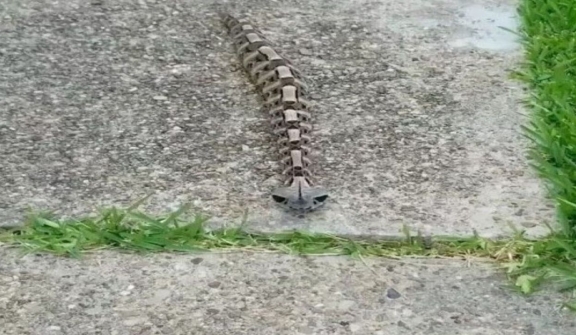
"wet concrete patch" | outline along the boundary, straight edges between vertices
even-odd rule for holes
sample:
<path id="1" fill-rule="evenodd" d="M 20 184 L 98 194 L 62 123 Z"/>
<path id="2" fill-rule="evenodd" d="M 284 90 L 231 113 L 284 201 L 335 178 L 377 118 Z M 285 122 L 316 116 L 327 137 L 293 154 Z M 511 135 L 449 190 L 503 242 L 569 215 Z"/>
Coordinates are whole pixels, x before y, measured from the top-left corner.
<path id="1" fill-rule="evenodd" d="M 4 110 L 0 132 L 0 184 L 4 191 L 0 196 L 0 223 L 19 223 L 27 206 L 53 210 L 60 215 L 86 214 L 101 206 L 126 205 L 151 192 L 156 192 L 144 209 L 158 213 L 189 203 L 213 217 L 213 224 L 237 224 L 248 209 L 248 228 L 273 232 L 295 228 L 340 234 L 381 236 L 399 234 L 403 225 L 437 234 L 469 235 L 474 230 L 487 237 L 510 233 L 508 223 L 527 229 L 529 235 L 547 232 L 542 223 L 553 218 L 553 211 L 524 158 L 525 141 L 520 134 L 522 88 L 509 81 L 507 71 L 516 66 L 519 54 L 450 45 L 464 25 L 467 8 L 515 5 L 510 1 L 473 2 L 433 1 L 344 1 L 276 2 L 255 0 L 229 4 L 232 10 L 247 14 L 274 43 L 280 52 L 293 60 L 309 78 L 315 107 L 314 158 L 318 183 L 330 189 L 333 198 L 325 209 L 300 220 L 285 213 L 272 205 L 268 194 L 279 182 L 267 123 L 254 90 L 238 67 L 232 46 L 209 1 L 181 3 L 124 0 L 97 4 L 72 0 L 40 6 L 35 2 L 10 1 L 0 33 L 3 57 L 0 109 Z M 413 23 L 426 19 L 428 30 Z"/>
<path id="2" fill-rule="evenodd" d="M 473 5 L 462 8 L 459 16 L 458 23 L 472 31 L 471 36 L 458 38 L 449 43 L 454 46 L 472 46 L 481 49 L 492 51 L 499 51 L 503 52 L 517 50 L 521 47 L 519 38 L 508 30 L 517 31 L 519 20 L 515 7 L 507 4 L 494 7 L 490 7 L 485 5 L 473 4 Z"/>
<path id="3" fill-rule="evenodd" d="M 516 3 L 512 1 L 489 1 L 485 2 L 463 1 L 435 1 L 424 3 L 418 3 L 409 1 L 401 6 L 404 10 L 395 16 L 383 13 L 380 21 L 380 25 L 397 33 L 412 34 L 418 29 L 425 31 L 434 31 L 445 35 L 446 42 L 452 47 L 484 50 L 492 52 L 503 52 L 518 51 L 521 47 L 518 36 L 507 30 L 517 31 L 519 23 L 519 18 L 516 9 Z"/>

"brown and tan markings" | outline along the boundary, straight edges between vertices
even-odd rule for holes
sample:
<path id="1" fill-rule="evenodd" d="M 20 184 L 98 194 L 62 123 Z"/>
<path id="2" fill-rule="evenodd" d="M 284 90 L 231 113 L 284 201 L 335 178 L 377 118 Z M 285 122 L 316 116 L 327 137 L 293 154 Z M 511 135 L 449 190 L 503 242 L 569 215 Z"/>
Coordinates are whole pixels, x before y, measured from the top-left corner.
<path id="1" fill-rule="evenodd" d="M 220 15 L 232 38 L 241 63 L 259 92 L 263 100 L 263 109 L 269 114 L 272 130 L 276 137 L 280 162 L 283 167 L 282 174 L 285 178 L 285 185 L 272 191 L 272 199 L 281 206 L 301 213 L 311 211 L 320 207 L 327 201 L 328 193 L 324 188 L 315 185 L 312 179 L 310 155 L 310 137 L 312 128 L 311 121 L 310 103 L 307 99 L 308 87 L 304 82 L 301 72 L 287 59 L 279 54 L 257 28 L 247 20 L 239 19 L 227 14 Z"/>

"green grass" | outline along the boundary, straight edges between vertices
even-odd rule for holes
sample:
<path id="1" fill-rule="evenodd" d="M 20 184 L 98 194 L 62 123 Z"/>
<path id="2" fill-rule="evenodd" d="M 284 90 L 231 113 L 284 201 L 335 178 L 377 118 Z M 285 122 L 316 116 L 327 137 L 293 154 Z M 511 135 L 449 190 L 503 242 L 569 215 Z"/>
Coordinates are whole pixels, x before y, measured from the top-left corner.
<path id="1" fill-rule="evenodd" d="M 556 200 L 559 220 L 565 234 L 576 240 L 576 7 L 572 0 L 523 0 L 519 8 L 521 20 L 521 35 L 523 39 L 525 52 L 525 62 L 521 70 L 516 73 L 517 78 L 528 84 L 531 94 L 527 102 L 531 111 L 531 121 L 525 130 L 533 145 L 530 155 L 534 167 L 549 186 L 551 196 Z"/>
<path id="2" fill-rule="evenodd" d="M 272 251 L 301 255 L 350 255 L 384 257 L 419 256 L 442 256 L 446 257 L 467 256 L 489 257 L 495 259 L 517 259 L 517 255 L 528 245 L 516 240 L 512 242 L 493 242 L 476 236 L 471 238 L 446 238 L 441 241 L 429 242 L 417 235 L 413 236 L 406 230 L 404 239 L 380 241 L 345 238 L 327 234 L 321 234 L 296 231 L 281 233 L 258 233 L 245 231 L 242 226 L 210 230 L 206 228 L 207 217 L 197 215 L 190 219 L 179 218 L 185 210 L 180 210 L 165 216 L 154 217 L 131 208 L 125 209 L 112 208 L 102 211 L 99 216 L 72 220 L 59 220 L 48 214 L 31 214 L 23 227 L 6 230 L 0 236 L 0 241 L 25 248 L 31 252 L 43 251 L 77 258 L 87 251 L 105 248 L 110 248 L 140 252 L 198 252 L 218 250 L 249 250 Z"/>
<path id="3" fill-rule="evenodd" d="M 538 282 L 544 277 L 550 277 L 564 283 L 573 290 L 576 276 L 576 8 L 572 0 L 522 0 L 518 9 L 521 20 L 521 28 L 519 34 L 523 41 L 525 60 L 520 71 L 515 72 L 515 77 L 527 84 L 530 90 L 530 95 L 526 102 L 530 111 L 530 122 L 524 129 L 532 144 L 529 154 L 532 165 L 547 185 L 550 195 L 556 202 L 558 220 L 562 228 L 561 232 L 537 243 L 545 248 L 534 248 L 532 255 L 525 255 L 533 259 L 528 267 L 524 267 L 523 271 L 536 273 L 540 276 L 524 274 L 524 278 Z"/>

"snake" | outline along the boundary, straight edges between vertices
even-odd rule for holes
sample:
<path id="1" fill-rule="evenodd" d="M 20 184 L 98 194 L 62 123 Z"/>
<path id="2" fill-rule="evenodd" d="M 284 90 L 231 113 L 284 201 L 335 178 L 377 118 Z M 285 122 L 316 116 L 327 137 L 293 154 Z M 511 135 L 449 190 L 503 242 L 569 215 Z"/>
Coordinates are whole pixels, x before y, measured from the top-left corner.
<path id="1" fill-rule="evenodd" d="M 323 206 L 329 197 L 327 189 L 321 186 L 316 185 L 311 168 L 312 163 L 310 158 L 312 125 L 312 102 L 308 99 L 309 93 L 309 88 L 301 71 L 295 67 L 292 61 L 280 54 L 274 44 L 264 36 L 258 28 L 247 19 L 243 18 L 239 19 L 229 13 L 219 12 L 219 15 L 231 38 L 242 67 L 260 95 L 262 102 L 262 111 L 267 114 L 276 146 L 281 169 L 280 173 L 284 180 L 282 186 L 272 190 L 271 195 L 273 202 L 285 209 L 295 211 L 301 214 L 313 211 Z"/>

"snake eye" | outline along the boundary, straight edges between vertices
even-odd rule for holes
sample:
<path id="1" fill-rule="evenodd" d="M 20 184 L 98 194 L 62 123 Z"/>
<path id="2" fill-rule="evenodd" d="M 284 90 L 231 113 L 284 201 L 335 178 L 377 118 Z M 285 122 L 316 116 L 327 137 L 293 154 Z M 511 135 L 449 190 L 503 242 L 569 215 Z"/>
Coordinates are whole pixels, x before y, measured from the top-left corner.
<path id="1" fill-rule="evenodd" d="M 287 202 L 287 198 L 282 197 L 277 195 L 272 195 L 273 200 L 278 203 L 281 204 L 285 204 Z"/>
<path id="2" fill-rule="evenodd" d="M 328 197 L 328 195 L 321 195 L 323 196 L 316 197 L 314 198 L 314 202 L 317 203 L 321 203 L 325 202 Z"/>

